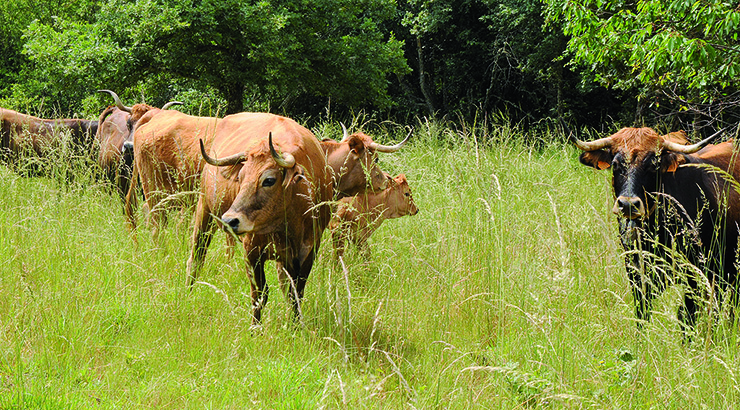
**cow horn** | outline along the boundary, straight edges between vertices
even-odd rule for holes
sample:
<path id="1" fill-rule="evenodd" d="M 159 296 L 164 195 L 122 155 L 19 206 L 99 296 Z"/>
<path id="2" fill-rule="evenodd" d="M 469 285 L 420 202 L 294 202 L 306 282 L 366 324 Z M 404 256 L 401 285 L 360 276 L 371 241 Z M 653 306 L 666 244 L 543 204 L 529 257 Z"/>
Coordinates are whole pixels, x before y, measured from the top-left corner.
<path id="1" fill-rule="evenodd" d="M 268 137 L 269 143 L 269 147 L 273 158 L 278 165 L 284 168 L 292 168 L 295 164 L 295 159 L 292 154 L 286 153 L 281 155 L 277 153 L 274 147 L 272 139 L 272 133 L 270 132 Z"/>
<path id="2" fill-rule="evenodd" d="M 662 144 L 663 147 L 671 151 L 686 154 L 691 154 L 696 152 L 703 148 L 714 140 L 718 136 L 728 128 L 727 126 L 709 137 L 695 144 L 689 145 L 684 145 L 672 142 L 673 141 L 664 140 Z"/>
<path id="3" fill-rule="evenodd" d="M 344 142 L 349 136 L 347 129 L 344 124 L 340 122 L 340 124 L 342 128 L 343 132 L 343 136 L 340 142 Z"/>
<path id="4" fill-rule="evenodd" d="M 181 105 L 185 104 L 183 102 L 175 101 L 171 101 L 167 103 L 160 109 L 165 110 L 175 105 Z"/>
<path id="5" fill-rule="evenodd" d="M 395 145 L 389 146 L 383 145 L 373 142 L 369 145 L 369 147 L 379 152 L 388 153 L 392 153 L 396 152 L 402 148 L 406 144 L 410 138 L 413 132 L 413 127 L 404 140 L 399 143 Z"/>
<path id="6" fill-rule="evenodd" d="M 124 106 L 116 93 L 110 90 L 104 89 L 100 90 L 97 91 L 101 93 L 106 93 L 110 94 L 113 98 L 117 107 L 121 110 L 130 113 L 132 112 L 132 108 L 127 106 Z"/>
<path id="7" fill-rule="evenodd" d="M 611 146 L 612 142 L 611 137 L 605 137 L 600 139 L 588 142 L 585 142 L 578 139 L 573 139 L 574 143 L 576 144 L 578 148 L 584 151 L 593 151 Z"/>
<path id="8" fill-rule="evenodd" d="M 238 163 L 247 159 L 246 153 L 240 153 L 236 154 L 220 159 L 211 157 L 206 153 L 203 141 L 199 138 L 201 154 L 205 161 L 209 164 L 215 166 L 227 166 L 234 165 Z"/>

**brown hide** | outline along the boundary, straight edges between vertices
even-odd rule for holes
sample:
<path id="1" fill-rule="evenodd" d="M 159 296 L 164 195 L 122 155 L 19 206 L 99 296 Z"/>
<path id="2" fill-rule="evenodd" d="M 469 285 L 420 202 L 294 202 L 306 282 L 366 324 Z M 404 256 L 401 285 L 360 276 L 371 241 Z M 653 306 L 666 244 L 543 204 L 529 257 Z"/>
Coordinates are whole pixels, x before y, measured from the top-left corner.
<path id="1" fill-rule="evenodd" d="M 370 148 L 373 142 L 372 138 L 363 133 L 354 133 L 341 142 L 326 140 L 321 141 L 321 145 L 326 155 L 329 166 L 333 174 L 335 190 L 339 198 L 350 197 L 362 193 L 368 188 L 373 191 L 381 190 L 386 187 L 386 178 L 375 161 L 377 154 L 374 149 Z M 369 174 L 370 182 L 368 187 L 367 178 Z"/>
<path id="2" fill-rule="evenodd" d="M 89 133 L 94 127 L 95 121 L 80 119 L 44 119 L 20 113 L 12 110 L 0 108 L 0 149 L 5 149 L 17 154 L 22 150 L 32 150 L 36 155 L 43 156 L 48 150 L 57 148 L 62 140 L 59 135 L 63 132 L 68 132 L 75 147 L 79 149 L 87 146 Z"/>
<path id="3" fill-rule="evenodd" d="M 267 259 L 277 260 L 279 274 L 285 284 L 285 273 L 290 279 L 289 292 L 297 318 L 301 316 L 299 304 L 323 231 L 329 223 L 330 214 L 329 203 L 333 195 L 333 187 L 323 150 L 315 136 L 308 130 L 289 118 L 263 113 L 243 113 L 227 116 L 219 122 L 209 155 L 215 158 L 223 158 L 242 153 L 242 160 L 231 166 L 206 165 L 201 175 L 201 192 L 195 215 L 190 257 L 187 266 L 189 285 L 193 284 L 201 268 L 212 233 L 216 226 L 213 216 L 226 218 L 225 213 L 231 215 L 233 220 L 239 219 L 238 229 L 243 231 L 242 240 L 252 275 L 253 318 L 256 324 L 260 319 L 262 305 L 266 302 L 267 288 L 264 275 L 264 264 Z M 294 157 L 295 165 L 289 168 L 280 167 L 269 152 L 268 137 L 271 133 L 276 152 Z"/>
<path id="4" fill-rule="evenodd" d="M 136 124 L 133 140 L 134 146 L 134 181 L 139 180 L 146 203 L 150 211 L 158 210 L 151 215 L 151 220 L 156 227 L 164 223 L 165 213 L 162 207 L 157 207 L 158 203 L 169 195 L 195 190 L 205 163 L 200 155 L 199 140 L 203 140 L 209 147 L 220 119 L 212 117 L 202 117 L 192 116 L 176 111 L 164 111 L 155 109 L 145 113 Z M 126 213 L 132 228 L 136 225 L 134 213 L 136 183 L 131 183 L 126 202 Z"/>
<path id="5" fill-rule="evenodd" d="M 413 200 L 410 187 L 404 174 L 392 178 L 386 174 L 389 181 L 388 188 L 378 192 L 371 192 L 341 199 L 330 225 L 336 257 L 343 256 L 345 241 L 350 241 L 363 251 L 368 239 L 386 219 L 398 218 L 407 215 L 414 215 L 419 211 Z"/>

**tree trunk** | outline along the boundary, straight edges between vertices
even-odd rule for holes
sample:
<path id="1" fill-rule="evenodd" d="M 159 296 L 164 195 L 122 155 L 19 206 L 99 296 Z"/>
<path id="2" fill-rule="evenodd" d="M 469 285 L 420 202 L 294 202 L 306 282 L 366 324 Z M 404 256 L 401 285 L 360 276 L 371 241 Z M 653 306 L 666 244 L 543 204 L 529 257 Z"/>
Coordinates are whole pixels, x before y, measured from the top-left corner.
<path id="1" fill-rule="evenodd" d="M 244 83 L 234 83 L 228 85 L 223 89 L 223 93 L 226 99 L 227 105 L 225 114 L 227 115 L 239 113 L 244 111 Z"/>
<path id="2" fill-rule="evenodd" d="M 430 116 L 434 115 L 435 111 L 431 96 L 427 86 L 426 77 L 426 73 L 424 67 L 424 61 L 421 40 L 417 35 L 417 49 L 419 65 L 419 83 L 421 91 L 424 97 L 425 102 Z"/>

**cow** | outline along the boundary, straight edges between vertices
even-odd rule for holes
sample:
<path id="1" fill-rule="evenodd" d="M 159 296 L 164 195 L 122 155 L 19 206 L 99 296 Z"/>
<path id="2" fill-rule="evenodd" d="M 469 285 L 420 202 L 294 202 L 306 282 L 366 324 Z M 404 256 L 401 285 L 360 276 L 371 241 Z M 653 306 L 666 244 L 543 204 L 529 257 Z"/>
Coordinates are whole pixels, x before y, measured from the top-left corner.
<path id="1" fill-rule="evenodd" d="M 161 109 L 145 104 L 137 104 L 133 106 L 125 106 L 116 93 L 110 90 L 102 89 L 97 92 L 110 94 L 116 104 L 105 109 L 99 115 L 97 131 L 95 135 L 95 140 L 99 146 L 98 157 L 98 164 L 106 177 L 117 189 L 123 203 L 130 184 L 133 161 L 133 132 L 139 121 L 146 122 L 158 113 L 183 102 L 172 101 L 165 104 Z"/>
<path id="2" fill-rule="evenodd" d="M 197 188 L 205 162 L 200 154 L 199 140 L 207 141 L 205 146 L 209 147 L 220 119 L 213 117 L 201 117 L 188 115 L 177 111 L 163 111 L 150 118 L 144 118 L 137 123 L 133 139 L 133 153 L 134 163 L 132 179 L 125 201 L 125 213 L 132 230 L 136 227 L 135 209 L 137 180 L 140 182 L 146 204 L 150 212 L 149 219 L 155 230 L 155 234 L 166 222 L 166 207 L 159 205 L 162 200 L 173 194 L 192 192 Z"/>
<path id="3" fill-rule="evenodd" d="M 266 113 L 242 113 L 225 117 L 219 124 L 209 154 L 201 144 L 201 153 L 207 164 L 201 175 L 201 193 L 194 217 L 190 256 L 187 263 L 188 286 L 192 287 L 200 271 L 215 227 L 214 214 L 223 228 L 241 237 L 248 266 L 252 272 L 251 288 L 253 325 L 260 325 L 262 308 L 267 301 L 268 289 L 265 279 L 264 263 L 275 259 L 281 284 L 291 302 L 296 320 L 301 319 L 300 302 L 322 235 L 330 220 L 332 201 L 338 193 L 337 186 L 343 182 L 347 192 L 358 192 L 364 189 L 383 188 L 387 182 L 371 177 L 377 173 L 383 175 L 374 160 L 376 152 L 397 151 L 408 139 L 394 146 L 384 146 L 373 142 L 369 137 L 345 135 L 342 141 L 318 141 L 310 131 L 289 118 Z"/>
<path id="4" fill-rule="evenodd" d="M 394 178 L 389 175 L 385 174 L 388 181 L 388 188 L 378 192 L 368 192 L 351 197 L 341 199 L 330 223 L 330 228 L 336 259 L 343 257 L 346 241 L 352 242 L 367 257 L 366 241 L 385 220 L 397 218 L 408 215 L 417 215 L 418 209 L 413 199 L 410 187 L 404 173 Z"/>
<path id="5" fill-rule="evenodd" d="M 364 193 L 367 188 L 373 191 L 386 189 L 387 177 L 374 162 L 377 161 L 377 153 L 394 153 L 401 149 L 408 141 L 412 133 L 412 130 L 401 143 L 390 146 L 383 145 L 373 141 L 367 134 L 360 132 L 350 134 L 342 123 L 343 137 L 341 141 L 337 142 L 330 139 L 322 139 L 321 145 L 332 173 L 337 199 L 354 196 L 360 193 Z"/>
<path id="6" fill-rule="evenodd" d="M 327 162 L 319 142 L 310 131 L 289 118 L 265 113 L 241 113 L 224 117 L 218 125 L 209 155 L 201 141 L 201 153 L 207 163 L 201 175 L 201 194 L 194 214 L 190 256 L 187 263 L 188 282 L 191 288 L 202 265 L 215 227 L 214 215 L 220 216 L 220 222 L 242 238 L 248 264 L 252 269 L 251 291 L 254 323 L 260 323 L 261 309 L 267 300 L 268 288 L 265 281 L 264 264 L 269 259 L 276 260 L 281 278 L 287 273 L 290 280 L 288 292 L 296 317 L 300 317 L 300 300 L 320 242 L 321 235 L 330 218 L 330 202 L 333 196 L 333 184 L 327 169 Z"/>
<path id="7" fill-rule="evenodd" d="M 726 294 L 732 295 L 732 301 L 736 301 L 738 232 L 740 220 L 740 194 L 734 186 L 740 181 L 740 167 L 736 161 L 736 152 L 731 141 L 713 145 L 709 145 L 721 132 L 692 145 L 686 145 L 685 133 L 677 132 L 662 136 L 650 128 L 623 128 L 613 135 L 590 142 L 575 140 L 576 146 L 582 150 L 579 159 L 582 164 L 601 170 L 611 168 L 615 202 L 612 210 L 620 219 L 620 237 L 626 253 L 625 261 L 635 304 L 635 310 L 639 328 L 650 319 L 652 302 L 671 283 L 683 282 L 685 286 L 683 300 L 677 315 L 685 336 L 695 326 L 697 311 L 702 301 L 712 296 L 719 301 Z M 652 255 L 656 262 L 652 264 L 646 254 Z M 692 265 L 681 272 L 681 267 L 686 267 L 685 260 Z"/>
<path id="8" fill-rule="evenodd" d="M 210 117 L 194 117 L 177 114 L 160 114 L 148 124 L 138 124 L 139 130 L 135 133 L 134 142 L 135 171 L 134 178 L 140 179 L 148 208 L 153 210 L 161 200 L 170 195 L 193 190 L 205 163 L 199 151 L 198 140 L 203 138 L 207 151 L 218 119 Z M 357 132 L 350 135 L 342 123 L 343 137 L 339 142 L 325 138 L 320 144 L 327 160 L 338 198 L 356 194 L 365 190 L 369 179 L 369 190 L 380 190 L 385 188 L 386 178 L 376 163 L 378 152 L 390 153 L 397 151 L 408 142 L 411 132 L 401 143 L 394 145 L 383 145 L 373 141 L 371 137 L 361 132 Z M 135 193 L 127 194 L 126 213 L 130 226 L 135 228 L 136 222 L 134 215 Z M 163 207 L 157 207 L 158 212 L 150 220 L 155 230 L 162 225 L 166 218 Z M 260 121 L 263 117 L 258 115 L 249 117 Z"/>
<path id="9" fill-rule="evenodd" d="M 44 119 L 28 115 L 12 110 L 0 108 L 0 150 L 7 154 L 17 154 L 23 151 L 31 152 L 39 156 L 45 156 L 49 150 L 57 148 L 63 144 L 63 139 L 59 137 L 63 133 L 68 133 L 70 137 L 71 148 L 81 152 L 89 147 L 92 135 L 97 132 L 98 122 L 82 119 Z"/>

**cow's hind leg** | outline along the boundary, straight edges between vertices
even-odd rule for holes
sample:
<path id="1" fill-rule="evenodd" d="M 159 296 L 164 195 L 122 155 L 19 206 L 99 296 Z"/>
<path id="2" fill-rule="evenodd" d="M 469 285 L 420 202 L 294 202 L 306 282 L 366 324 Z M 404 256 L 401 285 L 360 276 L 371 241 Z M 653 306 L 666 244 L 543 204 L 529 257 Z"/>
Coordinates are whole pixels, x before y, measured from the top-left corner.
<path id="1" fill-rule="evenodd" d="M 187 280 L 188 288 L 191 289 L 201 269 L 216 226 L 210 213 L 204 203 L 202 195 L 196 209 L 193 219 L 193 231 L 191 239 L 191 250 L 189 258 L 187 262 Z"/>
<path id="2" fill-rule="evenodd" d="M 698 307 L 696 296 L 689 291 L 687 291 L 684 296 L 684 301 L 678 310 L 677 315 L 684 339 L 684 343 L 690 341 L 691 337 L 691 333 L 695 327 Z"/>
<path id="3" fill-rule="evenodd" d="M 278 264 L 279 273 L 283 273 L 283 278 L 281 278 L 281 283 L 293 308 L 294 314 L 294 319 L 298 322 L 302 322 L 302 318 L 301 301 L 303 297 L 306 283 L 314 262 L 315 254 L 313 249 L 307 256 L 302 264 L 298 258 L 295 258 L 285 266 Z M 284 278 L 284 272 L 287 272 L 288 278 Z M 285 282 L 289 282 L 287 287 Z"/>

